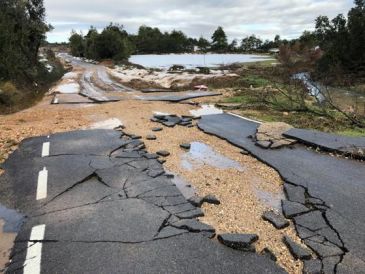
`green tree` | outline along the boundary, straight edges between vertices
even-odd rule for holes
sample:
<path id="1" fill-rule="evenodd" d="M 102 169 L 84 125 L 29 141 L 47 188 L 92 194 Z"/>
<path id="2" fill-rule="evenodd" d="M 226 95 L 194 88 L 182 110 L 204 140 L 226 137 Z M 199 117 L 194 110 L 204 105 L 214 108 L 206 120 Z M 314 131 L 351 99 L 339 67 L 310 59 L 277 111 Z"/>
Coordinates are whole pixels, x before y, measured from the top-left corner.
<path id="1" fill-rule="evenodd" d="M 111 24 L 103 30 L 100 35 L 97 36 L 96 41 L 96 47 L 97 55 L 99 59 L 112 59 L 117 61 L 126 60 L 128 59 L 132 51 L 132 47 L 128 39 L 128 35 L 125 31 L 122 26 Z"/>
<path id="2" fill-rule="evenodd" d="M 243 39 L 242 40 L 241 45 L 241 49 L 245 52 L 249 52 L 258 50 L 262 45 L 263 44 L 262 40 L 258 38 L 254 35 L 252 35 L 247 37 Z"/>
<path id="3" fill-rule="evenodd" d="M 349 38 L 348 42 L 350 46 L 350 58 L 352 62 L 351 66 L 353 70 L 365 72 L 365 0 L 355 0 L 355 7 L 350 10 L 348 14 L 348 26 Z"/>
<path id="4" fill-rule="evenodd" d="M 201 36 L 198 41 L 197 44 L 198 48 L 199 46 L 200 51 L 205 52 L 206 52 L 210 49 L 210 45 L 211 46 L 209 41 Z"/>
<path id="5" fill-rule="evenodd" d="M 83 36 L 81 33 L 79 34 L 74 31 L 72 31 L 69 39 L 71 52 L 72 55 L 78 57 L 84 57 L 85 55 L 85 41 Z"/>
<path id="6" fill-rule="evenodd" d="M 162 43 L 164 36 L 158 28 L 152 28 L 144 25 L 139 28 L 138 34 L 136 40 L 136 49 L 138 53 L 158 53 L 160 52 L 162 47 Z"/>
<path id="7" fill-rule="evenodd" d="M 221 26 L 219 26 L 212 36 L 212 44 L 211 49 L 214 51 L 219 52 L 223 52 L 227 50 L 228 49 L 228 45 L 227 38 L 226 34 Z"/>
<path id="8" fill-rule="evenodd" d="M 41 66 L 38 62 L 38 49 L 45 39 L 46 32 L 50 30 L 52 26 L 45 24 L 45 10 L 42 0 L 0 0 L 0 79 L 27 79 L 31 81 L 37 72 L 37 68 Z"/>

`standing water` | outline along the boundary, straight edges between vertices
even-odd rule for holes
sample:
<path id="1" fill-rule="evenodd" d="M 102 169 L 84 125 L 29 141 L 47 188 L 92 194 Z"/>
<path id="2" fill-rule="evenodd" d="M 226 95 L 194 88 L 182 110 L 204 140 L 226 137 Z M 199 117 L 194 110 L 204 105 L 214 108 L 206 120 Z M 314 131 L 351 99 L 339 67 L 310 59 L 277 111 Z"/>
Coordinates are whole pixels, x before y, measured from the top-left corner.
<path id="1" fill-rule="evenodd" d="M 8 263 L 9 259 L 10 252 L 13 246 L 16 236 L 20 229 L 24 219 L 23 215 L 14 210 L 6 208 L 6 207 L 0 204 L 0 272 L 5 268 L 7 263 Z"/>
<path id="2" fill-rule="evenodd" d="M 209 146 L 203 143 L 197 142 L 192 142 L 191 145 L 190 151 L 182 156 L 182 167 L 188 170 L 193 170 L 201 167 L 207 165 L 218 168 L 223 169 L 228 169 L 232 168 L 240 171 L 244 171 L 244 169 L 239 163 L 220 154 L 215 151 Z"/>
<path id="3" fill-rule="evenodd" d="M 181 65 L 187 68 L 206 67 L 217 67 L 221 65 L 229 65 L 235 63 L 245 63 L 272 60 L 270 56 L 257 55 L 243 54 L 167 54 L 163 55 L 132 55 L 129 62 L 141 65 L 148 68 L 154 68 L 167 69 L 175 65 Z"/>

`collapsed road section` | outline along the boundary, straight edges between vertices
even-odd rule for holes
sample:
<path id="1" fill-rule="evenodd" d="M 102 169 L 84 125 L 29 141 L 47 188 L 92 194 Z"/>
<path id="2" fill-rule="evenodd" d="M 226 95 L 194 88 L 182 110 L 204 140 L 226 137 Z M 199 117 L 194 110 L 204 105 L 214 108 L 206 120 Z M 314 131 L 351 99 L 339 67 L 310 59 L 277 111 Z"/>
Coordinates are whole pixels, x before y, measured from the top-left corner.
<path id="1" fill-rule="evenodd" d="M 293 219 L 298 235 L 309 248 L 318 256 L 318 260 L 313 260 L 309 258 L 304 258 L 304 269 L 311 269 L 310 273 L 363 273 L 365 266 L 365 233 L 365 214 L 363 210 L 365 206 L 365 167 L 363 162 L 318 152 L 302 144 L 293 144 L 276 149 L 263 148 L 257 144 L 254 137 L 260 124 L 230 114 L 204 115 L 197 126 L 205 132 L 222 138 L 234 145 L 244 149 L 253 156 L 277 170 L 285 182 L 284 189 L 288 200 L 283 202 L 283 213 L 288 218 Z M 290 242 L 286 242 L 290 247 Z"/>
<path id="2" fill-rule="evenodd" d="M 25 214 L 27 217 L 16 239 L 7 273 L 116 273 L 124 272 L 145 273 L 285 273 L 269 257 L 256 254 L 252 248 L 246 248 L 258 237 L 238 235 L 222 235 L 219 240 L 232 248 L 226 246 L 213 239 L 215 232 L 214 228 L 199 221 L 197 217 L 205 215 L 203 211 L 188 201 L 172 182 L 171 175 L 166 174 L 158 156 L 147 152 L 144 144 L 137 136 L 129 135 L 117 130 L 85 130 L 58 134 L 24 140 L 19 147 L 1 167 L 6 171 L 0 179 L 0 201 L 8 207 L 16 209 Z M 244 251 L 234 249 L 238 247 L 245 247 Z M 249 238 L 247 244 L 241 239 Z"/>

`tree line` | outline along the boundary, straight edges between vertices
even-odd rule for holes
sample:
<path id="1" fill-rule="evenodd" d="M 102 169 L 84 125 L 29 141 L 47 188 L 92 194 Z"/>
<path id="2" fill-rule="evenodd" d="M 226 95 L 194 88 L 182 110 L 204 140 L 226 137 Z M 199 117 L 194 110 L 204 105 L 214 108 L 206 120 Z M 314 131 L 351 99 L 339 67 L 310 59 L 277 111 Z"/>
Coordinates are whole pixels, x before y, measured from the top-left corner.
<path id="1" fill-rule="evenodd" d="M 51 26 L 45 23 L 45 9 L 43 4 L 43 0 L 0 0 L 0 81 L 9 79 L 26 80 L 31 81 L 39 72 L 42 68 L 38 60 L 38 54 L 39 48 L 44 40 L 46 32 L 50 30 Z"/>
<path id="2" fill-rule="evenodd" d="M 202 36 L 198 39 L 189 37 L 181 31 L 173 30 L 170 32 L 161 32 L 159 28 L 154 28 L 144 25 L 140 27 L 137 34 L 128 34 L 121 25 L 111 23 L 99 33 L 94 27 L 91 27 L 86 35 L 72 31 L 69 41 L 72 55 L 92 59 L 99 59 L 110 58 L 116 60 L 120 60 L 127 59 L 130 54 L 149 54 L 190 53 L 195 51 L 204 52 L 211 52 L 224 53 L 229 52 L 233 53 L 246 52 L 265 52 L 272 48 L 278 47 L 281 43 L 285 43 L 288 41 L 281 41 L 278 34 L 272 42 L 268 40 L 264 41 L 254 35 L 244 38 L 239 45 L 236 39 L 229 43 L 226 33 L 222 27 L 218 27 L 213 33 L 210 41 Z"/>

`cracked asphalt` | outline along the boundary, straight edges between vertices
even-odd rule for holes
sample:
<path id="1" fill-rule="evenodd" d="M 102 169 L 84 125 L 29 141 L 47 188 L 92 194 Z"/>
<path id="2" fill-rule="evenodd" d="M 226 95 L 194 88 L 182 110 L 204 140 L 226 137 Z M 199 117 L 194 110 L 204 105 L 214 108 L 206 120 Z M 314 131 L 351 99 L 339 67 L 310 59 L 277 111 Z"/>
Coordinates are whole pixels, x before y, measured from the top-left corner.
<path id="1" fill-rule="evenodd" d="M 176 186 L 172 183 L 170 175 L 166 174 L 162 165 L 154 155 L 148 154 L 142 141 L 117 130 L 84 130 L 26 139 L 1 167 L 6 171 L 0 179 L 0 199 L 7 207 L 16 209 L 27 216 L 16 239 L 7 273 L 182 273 L 285 273 L 269 257 L 250 252 L 244 252 L 231 249 L 210 238 L 214 235 L 214 228 L 199 221 L 195 218 L 205 215 L 203 211 L 189 203 Z"/>
<path id="2" fill-rule="evenodd" d="M 259 125 L 255 123 L 230 114 L 204 115 L 197 126 L 203 131 L 226 140 L 230 143 L 246 150 L 255 157 L 277 170 L 285 182 L 284 187 L 287 201 L 283 201 L 283 213 L 288 218 L 293 219 L 298 235 L 307 246 L 317 255 L 318 260 L 304 260 L 304 269 L 310 269 L 309 273 L 364 273 L 365 265 L 365 215 L 364 211 L 365 205 L 365 167 L 363 162 L 343 157 L 335 157 L 329 154 L 319 152 L 309 148 L 304 144 L 327 143 L 334 144 L 331 150 L 336 150 L 337 143 L 346 143 L 348 148 L 350 139 L 343 140 L 337 136 L 332 136 L 306 132 L 300 136 L 305 143 L 279 149 L 265 149 L 258 147 L 252 139 L 256 132 Z"/>

